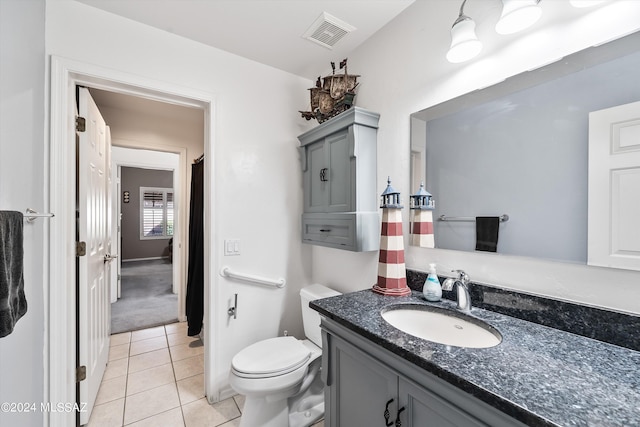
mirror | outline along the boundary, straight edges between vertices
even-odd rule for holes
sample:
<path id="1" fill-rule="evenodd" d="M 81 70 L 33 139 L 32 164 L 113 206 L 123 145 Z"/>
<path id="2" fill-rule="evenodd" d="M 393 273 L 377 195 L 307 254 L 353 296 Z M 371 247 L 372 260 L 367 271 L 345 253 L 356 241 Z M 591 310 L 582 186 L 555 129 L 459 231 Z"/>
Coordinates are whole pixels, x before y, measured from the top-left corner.
<path id="1" fill-rule="evenodd" d="M 640 85 L 637 75 L 640 68 L 640 32 L 623 38 L 570 55 L 555 63 L 510 78 L 496 85 L 476 91 L 412 114 L 411 119 L 411 192 L 415 193 L 422 181 L 435 200 L 434 221 L 435 244 L 437 248 L 470 251 L 476 250 L 476 216 L 508 216 L 508 220 L 499 222 L 497 253 L 581 263 L 587 260 L 588 131 L 588 112 L 640 100 Z"/>

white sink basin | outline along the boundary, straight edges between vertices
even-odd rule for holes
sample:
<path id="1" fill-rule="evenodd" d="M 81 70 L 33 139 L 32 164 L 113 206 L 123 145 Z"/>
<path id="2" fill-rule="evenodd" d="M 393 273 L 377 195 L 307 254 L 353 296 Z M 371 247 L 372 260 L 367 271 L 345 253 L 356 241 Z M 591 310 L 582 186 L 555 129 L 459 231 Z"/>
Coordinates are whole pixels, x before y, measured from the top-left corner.
<path id="1" fill-rule="evenodd" d="M 498 345 L 502 340 L 501 334 L 496 329 L 480 320 L 467 316 L 462 313 L 431 306 L 415 305 L 404 305 L 397 308 L 392 307 L 381 313 L 383 319 L 394 327 L 408 334 L 430 341 L 447 345 L 470 348 L 486 348 Z"/>

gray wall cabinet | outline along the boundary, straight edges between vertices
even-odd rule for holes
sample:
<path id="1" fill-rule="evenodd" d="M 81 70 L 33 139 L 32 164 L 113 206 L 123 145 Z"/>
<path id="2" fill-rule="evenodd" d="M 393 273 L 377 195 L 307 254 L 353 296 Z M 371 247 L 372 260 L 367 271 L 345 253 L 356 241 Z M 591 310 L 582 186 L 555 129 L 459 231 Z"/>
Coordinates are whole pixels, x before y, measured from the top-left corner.
<path id="1" fill-rule="evenodd" d="M 299 136 L 302 162 L 304 193 L 304 212 L 302 216 L 302 241 L 307 243 L 355 251 L 371 251 L 379 249 L 379 217 L 376 192 L 377 132 L 379 115 L 358 107 L 353 107 L 347 111 Z"/>
<path id="2" fill-rule="evenodd" d="M 521 423 L 461 390 L 365 339 L 329 319 L 323 318 L 323 358 L 322 373 L 325 384 L 325 425 L 332 427 L 375 426 L 430 427 L 476 427 L 481 426 L 504 427 L 525 427 Z"/>

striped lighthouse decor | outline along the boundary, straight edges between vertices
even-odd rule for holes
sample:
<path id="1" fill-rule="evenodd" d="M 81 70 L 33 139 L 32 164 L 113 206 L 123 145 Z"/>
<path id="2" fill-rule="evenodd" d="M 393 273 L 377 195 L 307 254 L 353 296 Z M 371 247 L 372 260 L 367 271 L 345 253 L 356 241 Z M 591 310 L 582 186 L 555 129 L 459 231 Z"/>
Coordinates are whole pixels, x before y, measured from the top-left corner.
<path id="1" fill-rule="evenodd" d="M 435 204 L 431 194 L 424 189 L 424 183 L 421 183 L 419 190 L 415 194 L 410 196 L 410 207 L 413 217 L 411 227 L 411 244 L 419 247 L 434 248 L 435 246 L 434 238 L 433 215 L 433 211 L 435 208 Z"/>
<path id="2" fill-rule="evenodd" d="M 391 185 L 390 177 L 388 183 L 387 187 L 381 196 L 382 220 L 382 225 L 380 243 L 378 271 L 378 278 L 377 282 L 373 287 L 374 292 L 385 295 L 398 296 L 402 296 L 409 295 L 412 291 L 407 287 L 402 225 L 402 210 L 403 206 L 400 203 L 400 193 L 395 191 Z"/>

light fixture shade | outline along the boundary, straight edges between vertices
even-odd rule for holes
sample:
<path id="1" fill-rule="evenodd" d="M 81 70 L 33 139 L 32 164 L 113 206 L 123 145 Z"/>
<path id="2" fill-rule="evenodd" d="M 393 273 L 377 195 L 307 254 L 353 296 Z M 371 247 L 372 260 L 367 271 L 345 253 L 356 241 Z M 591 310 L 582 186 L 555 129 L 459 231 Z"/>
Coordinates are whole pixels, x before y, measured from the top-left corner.
<path id="1" fill-rule="evenodd" d="M 529 27 L 539 20 L 542 14 L 542 10 L 539 5 L 540 0 L 502 0 L 503 4 L 503 8 L 501 16 L 496 26 L 497 33 L 502 34 L 513 34 Z"/>
<path id="2" fill-rule="evenodd" d="M 452 63 L 458 63 L 467 61 L 478 55 L 482 49 L 482 44 L 478 39 L 475 32 L 475 22 L 469 17 L 463 16 L 455 22 L 451 30 L 451 36 L 452 40 L 450 48 L 446 56 L 447 60 Z"/>
<path id="3" fill-rule="evenodd" d="M 570 4 L 574 7 L 579 8 L 591 7 L 603 3 L 608 0 L 570 0 Z"/>

